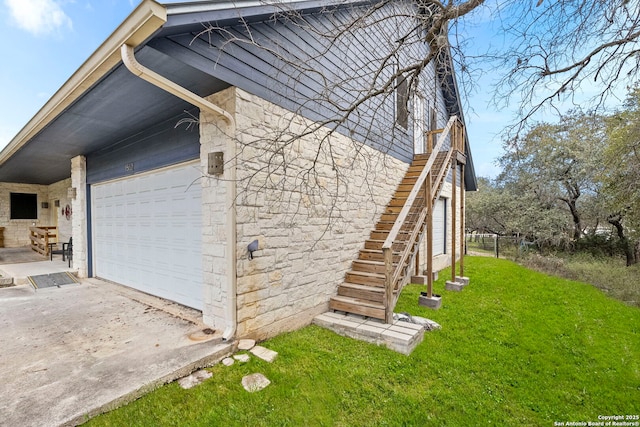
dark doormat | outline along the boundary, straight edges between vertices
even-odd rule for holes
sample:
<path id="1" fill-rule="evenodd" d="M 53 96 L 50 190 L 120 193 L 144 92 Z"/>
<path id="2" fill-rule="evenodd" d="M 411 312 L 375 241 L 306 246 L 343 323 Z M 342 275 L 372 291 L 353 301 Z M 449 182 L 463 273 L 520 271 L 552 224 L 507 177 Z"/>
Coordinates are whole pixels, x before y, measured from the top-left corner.
<path id="1" fill-rule="evenodd" d="M 70 273 L 66 272 L 61 273 L 43 274 L 44 275 L 30 276 L 28 278 L 29 280 L 35 288 L 39 289 L 44 288 L 54 287 L 58 287 L 69 284 L 78 283 L 78 282 Z"/>

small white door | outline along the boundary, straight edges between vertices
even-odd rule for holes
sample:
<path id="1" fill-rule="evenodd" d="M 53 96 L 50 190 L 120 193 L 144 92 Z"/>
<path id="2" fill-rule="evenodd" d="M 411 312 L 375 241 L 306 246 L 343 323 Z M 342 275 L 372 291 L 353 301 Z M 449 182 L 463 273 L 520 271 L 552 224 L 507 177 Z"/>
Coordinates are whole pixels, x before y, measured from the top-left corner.
<path id="1" fill-rule="evenodd" d="M 446 226 L 447 228 L 446 219 L 446 199 L 440 197 L 436 202 L 433 212 L 433 255 L 440 255 L 446 253 Z"/>
<path id="2" fill-rule="evenodd" d="M 414 107 L 413 113 L 414 133 L 414 154 L 421 154 L 425 153 L 425 101 L 423 96 L 419 92 L 415 92 L 413 101 Z"/>
<path id="3" fill-rule="evenodd" d="M 199 162 L 183 164 L 91 186 L 93 255 L 94 275 L 115 282 L 198 309 L 202 309 L 203 301 L 202 239 L 201 192 Z"/>

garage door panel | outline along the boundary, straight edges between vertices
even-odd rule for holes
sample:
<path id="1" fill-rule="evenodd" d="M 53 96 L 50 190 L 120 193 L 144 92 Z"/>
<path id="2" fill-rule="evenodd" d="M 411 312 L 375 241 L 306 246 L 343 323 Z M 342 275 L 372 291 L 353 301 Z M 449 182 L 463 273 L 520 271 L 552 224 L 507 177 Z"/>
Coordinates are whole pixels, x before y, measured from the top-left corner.
<path id="1" fill-rule="evenodd" d="M 110 280 L 198 309 L 202 308 L 201 218 L 200 186 L 192 183 L 201 175 L 194 163 L 165 169 L 106 183 L 92 185 L 92 207 L 95 275 Z"/>

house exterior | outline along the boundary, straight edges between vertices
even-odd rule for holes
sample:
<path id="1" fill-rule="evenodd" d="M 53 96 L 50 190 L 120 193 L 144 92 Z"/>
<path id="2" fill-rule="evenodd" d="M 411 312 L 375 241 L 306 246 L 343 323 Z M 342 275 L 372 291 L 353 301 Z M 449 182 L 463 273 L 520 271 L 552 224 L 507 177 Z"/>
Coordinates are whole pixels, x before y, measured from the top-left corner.
<path id="1" fill-rule="evenodd" d="M 27 246 L 29 226 L 58 226 L 60 242 L 73 236 L 73 264 L 80 277 L 99 277 L 202 310 L 204 323 L 224 332 L 225 338 L 244 337 L 264 338 L 308 324 L 314 316 L 325 311 L 405 176 L 415 155 L 424 151 L 424 132 L 444 128 L 454 115 L 463 120 L 454 76 L 437 61 L 451 61 L 446 54 L 420 70 L 410 89 L 401 81 L 345 113 L 370 88 L 373 75 L 382 80 L 406 63 L 426 55 L 428 48 L 404 13 L 415 9 L 414 2 L 322 1 L 258 2 L 199 2 L 163 5 L 144 0 L 5 148 L 0 154 L 0 226 L 5 228 L 5 246 Z M 451 263 L 452 211 L 463 222 L 463 211 L 450 208 L 454 183 L 461 201 L 476 185 L 467 136 L 462 137 L 464 167 L 448 168 L 434 204 L 432 237 L 420 234 L 421 257 L 410 256 L 408 269 L 424 270 L 429 256 L 436 271 Z M 16 218 L 11 204 L 26 203 L 29 218 Z M 414 41 L 398 49 L 397 34 L 415 35 Z M 426 241 L 431 237 L 434 249 L 428 255 Z"/>

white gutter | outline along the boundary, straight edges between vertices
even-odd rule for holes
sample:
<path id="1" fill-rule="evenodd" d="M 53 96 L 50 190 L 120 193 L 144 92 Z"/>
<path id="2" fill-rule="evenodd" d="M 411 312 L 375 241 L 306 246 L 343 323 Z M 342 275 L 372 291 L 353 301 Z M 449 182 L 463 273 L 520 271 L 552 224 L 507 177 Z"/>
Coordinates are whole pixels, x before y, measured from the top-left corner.
<path id="1" fill-rule="evenodd" d="M 151 70 L 141 64 L 136 60 L 133 47 L 124 43 L 121 48 L 121 55 L 123 63 L 133 74 L 158 87 L 203 110 L 221 118 L 227 123 L 227 154 L 231 164 L 226 168 L 225 179 L 229 184 L 227 198 L 230 203 L 231 208 L 229 213 L 230 225 L 226 227 L 227 233 L 227 240 L 230 244 L 230 249 L 227 256 L 228 288 L 228 299 L 226 319 L 228 323 L 223 333 L 223 340 L 232 340 L 235 334 L 237 325 L 237 291 L 236 268 L 236 212 L 233 204 L 236 192 L 236 150 L 234 137 L 235 133 L 235 121 L 232 115 L 227 111 L 183 87 Z"/>

